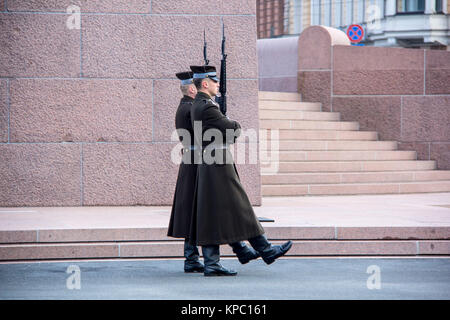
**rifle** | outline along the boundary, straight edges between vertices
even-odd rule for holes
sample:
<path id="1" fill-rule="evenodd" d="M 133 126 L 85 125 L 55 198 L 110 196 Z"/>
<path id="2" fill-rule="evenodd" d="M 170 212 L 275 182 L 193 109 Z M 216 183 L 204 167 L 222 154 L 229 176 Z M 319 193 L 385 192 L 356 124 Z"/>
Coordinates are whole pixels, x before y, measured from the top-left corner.
<path id="1" fill-rule="evenodd" d="M 220 97 L 216 97 L 216 102 L 219 104 L 220 110 L 225 116 L 227 111 L 226 92 L 226 61 L 227 55 L 225 52 L 225 44 L 226 38 L 225 40 L 224 24 L 222 24 L 223 29 L 222 46 L 222 57 L 221 61 L 220 82 L 219 90 L 220 94 Z"/>
<path id="2" fill-rule="evenodd" d="M 203 54 L 205 62 L 205 65 L 208 65 L 209 64 L 209 60 L 207 58 L 207 49 L 206 34 L 204 29 L 204 41 Z"/>

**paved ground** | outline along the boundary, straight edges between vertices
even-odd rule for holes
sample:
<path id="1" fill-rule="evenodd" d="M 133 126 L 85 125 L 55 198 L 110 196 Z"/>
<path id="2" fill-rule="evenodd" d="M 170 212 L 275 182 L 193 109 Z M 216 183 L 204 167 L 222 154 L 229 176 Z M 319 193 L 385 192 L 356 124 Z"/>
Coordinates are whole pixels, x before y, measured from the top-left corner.
<path id="1" fill-rule="evenodd" d="M 240 273 L 235 277 L 206 278 L 201 274 L 186 274 L 182 272 L 183 260 L 98 261 L 13 264 L 0 264 L 0 299 L 182 299 L 205 300 L 223 299 L 227 300 L 268 299 L 450 299 L 450 258 L 313 258 L 291 259 L 280 259 L 268 267 L 260 260 L 241 266 L 236 259 L 221 259 L 224 266 L 233 268 Z M 79 283 L 80 289 L 76 288 Z"/>
<path id="2" fill-rule="evenodd" d="M 422 226 L 450 226 L 450 193 L 429 193 L 424 194 L 366 195 L 342 196 L 280 197 L 265 197 L 261 207 L 253 207 L 257 216 L 271 218 L 276 221 L 269 226 Z M 16 208 L 0 207 L 0 230 L 34 230 L 41 229 L 102 228 L 167 227 L 170 216 L 171 206 L 130 206 L 126 207 L 90 206 L 86 207 L 30 207 Z"/>

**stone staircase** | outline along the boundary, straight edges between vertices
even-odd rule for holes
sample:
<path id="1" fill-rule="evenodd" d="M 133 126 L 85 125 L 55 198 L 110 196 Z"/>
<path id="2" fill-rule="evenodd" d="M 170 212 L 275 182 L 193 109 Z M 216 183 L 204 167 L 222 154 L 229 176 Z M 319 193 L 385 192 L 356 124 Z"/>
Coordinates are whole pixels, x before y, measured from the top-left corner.
<path id="1" fill-rule="evenodd" d="M 396 141 L 378 141 L 378 132 L 366 131 L 359 131 L 359 122 L 340 121 L 340 114 L 336 112 L 321 112 L 321 103 L 302 102 L 299 93 L 259 92 L 260 129 L 267 129 L 266 135 L 260 136 L 260 152 L 268 157 L 266 163 L 261 162 L 262 184 L 262 196 L 338 195 L 361 194 L 384 194 L 450 192 L 450 170 L 436 170 L 436 161 L 418 161 L 416 151 L 399 151 Z M 271 135 L 278 133 L 278 138 Z"/>
<path id="2" fill-rule="evenodd" d="M 175 239 L 166 237 L 167 227 L 143 228 L 125 228 L 60 229 L 46 230 L 28 230 L 0 231 L 0 263 L 60 260 L 135 259 L 160 258 L 182 258 L 183 242 Z M 281 243 L 283 238 L 293 240 L 293 246 L 287 256 L 402 256 L 409 257 L 450 255 L 449 238 L 450 227 L 343 227 L 325 226 L 303 227 L 275 227 L 265 226 L 268 238 L 275 244 Z M 225 245 L 221 249 L 221 257 L 235 257 L 230 247 Z"/>

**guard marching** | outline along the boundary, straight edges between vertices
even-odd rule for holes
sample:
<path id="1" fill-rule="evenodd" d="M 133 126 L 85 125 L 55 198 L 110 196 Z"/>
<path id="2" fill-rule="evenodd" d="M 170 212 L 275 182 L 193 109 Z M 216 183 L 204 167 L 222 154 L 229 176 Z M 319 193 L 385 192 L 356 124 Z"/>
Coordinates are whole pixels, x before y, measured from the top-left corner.
<path id="1" fill-rule="evenodd" d="M 240 133 L 241 125 L 236 121 L 231 120 L 220 111 L 218 104 L 212 99 L 217 95 L 219 87 L 215 66 L 190 66 L 193 73 L 194 82 L 198 91 L 191 109 L 191 120 L 195 135 L 195 146 L 202 150 L 200 162 L 197 167 L 197 173 L 189 238 L 190 245 L 202 245 L 205 267 L 204 276 L 236 275 L 235 271 L 224 268 L 220 263 L 219 244 L 230 244 L 240 261 L 255 259 L 255 252 L 262 257 L 267 264 L 271 264 L 277 258 L 285 254 L 292 246 L 293 242 L 289 241 L 279 246 L 274 246 L 270 244 L 264 234 L 264 230 L 256 217 L 247 195 L 241 184 L 229 147 L 235 140 Z M 246 246 L 242 240 L 247 240 L 255 250 Z M 195 127 L 201 127 L 201 133 L 196 132 Z M 214 138 L 204 140 L 206 136 Z"/>
<path id="2" fill-rule="evenodd" d="M 193 82 L 193 72 L 182 72 L 176 74 L 177 78 L 181 80 L 180 88 L 182 92 L 183 96 L 176 112 L 175 125 L 178 135 L 183 147 L 182 152 L 182 161 L 180 165 L 177 180 L 168 230 L 168 236 L 178 238 L 184 238 L 184 255 L 185 259 L 184 266 L 184 271 L 188 273 L 193 272 L 204 272 L 204 266 L 199 261 L 199 253 L 197 247 L 189 243 L 190 222 L 192 211 L 192 207 L 197 170 L 197 166 L 194 162 L 194 143 L 188 138 L 194 136 L 191 120 L 191 109 L 197 90 Z"/>

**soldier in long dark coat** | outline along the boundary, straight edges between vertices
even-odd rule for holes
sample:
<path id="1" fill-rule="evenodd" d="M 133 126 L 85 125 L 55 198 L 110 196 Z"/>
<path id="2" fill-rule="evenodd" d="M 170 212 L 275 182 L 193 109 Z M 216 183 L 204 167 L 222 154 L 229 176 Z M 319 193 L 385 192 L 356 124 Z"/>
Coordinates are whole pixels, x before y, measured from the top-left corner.
<path id="1" fill-rule="evenodd" d="M 189 243 L 190 222 L 191 216 L 195 182 L 197 171 L 197 166 L 194 162 L 194 153 L 193 132 L 191 118 L 190 114 L 193 101 L 197 91 L 192 78 L 192 72 L 182 72 L 176 74 L 177 78 L 181 80 L 181 84 L 180 88 L 183 94 L 180 103 L 176 112 L 175 125 L 180 140 L 183 146 L 182 153 L 182 161 L 180 165 L 177 180 L 168 230 L 168 236 L 178 238 L 184 238 L 184 255 L 185 259 L 184 266 L 184 271 L 188 273 L 195 272 L 204 272 L 204 266 L 199 261 L 199 252 L 196 246 Z"/>
<path id="2" fill-rule="evenodd" d="M 182 162 L 180 165 L 168 230 L 168 236 L 178 238 L 184 238 L 184 255 L 185 259 L 184 268 L 185 272 L 189 273 L 196 272 L 204 272 L 204 267 L 199 261 L 199 252 L 196 245 L 189 242 L 193 202 L 197 172 L 197 164 L 195 164 L 195 155 L 201 154 L 201 148 L 194 145 L 194 135 L 191 118 L 191 109 L 197 90 L 193 82 L 193 72 L 184 72 L 175 74 L 181 81 L 181 90 L 183 95 L 176 113 L 175 124 L 180 141 L 183 145 L 182 154 Z M 244 243 L 238 242 L 233 245 L 240 248 L 238 258 L 242 264 L 248 263 L 250 260 L 257 259 L 260 255 L 252 249 L 246 247 Z"/>
<path id="3" fill-rule="evenodd" d="M 212 98 L 218 94 L 219 85 L 215 67 L 211 66 L 191 66 L 194 76 L 194 82 L 198 91 L 191 109 L 191 120 L 193 124 L 195 145 L 203 150 L 200 159 L 196 159 L 198 165 L 190 232 L 189 238 L 191 244 L 201 245 L 205 264 L 204 276 L 236 275 L 235 271 L 224 268 L 220 263 L 219 244 L 230 244 L 238 257 L 248 252 L 248 248 L 241 241 L 248 240 L 253 248 L 258 252 L 267 264 L 274 262 L 276 258 L 285 254 L 292 246 L 292 242 L 288 241 L 280 246 L 274 246 L 270 244 L 264 234 L 264 230 L 256 217 L 247 195 L 242 186 L 230 151 L 228 147 L 240 133 L 240 126 L 238 122 L 231 120 L 220 112 L 218 105 Z"/>

